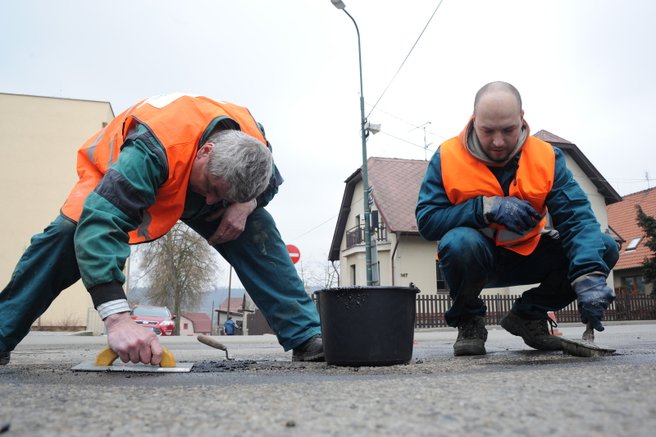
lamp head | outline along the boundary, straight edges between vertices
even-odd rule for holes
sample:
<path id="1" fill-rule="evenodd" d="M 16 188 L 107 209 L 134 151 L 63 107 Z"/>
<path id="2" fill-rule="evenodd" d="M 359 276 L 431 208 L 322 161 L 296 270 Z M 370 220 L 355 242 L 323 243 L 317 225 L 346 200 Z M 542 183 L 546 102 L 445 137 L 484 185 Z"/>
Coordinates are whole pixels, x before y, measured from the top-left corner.
<path id="1" fill-rule="evenodd" d="M 377 124 L 371 123 L 367 121 L 365 125 L 365 129 L 367 129 L 370 133 L 374 135 L 380 132 L 381 130 L 381 124 Z"/>
<path id="2" fill-rule="evenodd" d="M 345 8 L 345 4 L 340 0 L 331 0 L 332 4 L 338 9 L 343 9 Z"/>

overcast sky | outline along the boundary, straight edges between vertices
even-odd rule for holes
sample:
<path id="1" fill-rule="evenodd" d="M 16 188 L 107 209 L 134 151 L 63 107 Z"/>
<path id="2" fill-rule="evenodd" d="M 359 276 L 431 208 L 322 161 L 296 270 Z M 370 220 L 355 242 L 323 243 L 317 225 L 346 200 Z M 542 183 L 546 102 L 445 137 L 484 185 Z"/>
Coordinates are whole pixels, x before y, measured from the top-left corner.
<path id="1" fill-rule="evenodd" d="M 344 180 L 361 165 L 358 58 L 356 30 L 350 19 L 327 0 L 112 0 L 0 0 L 0 92 L 107 101 L 117 114 L 144 97 L 178 91 L 204 95 L 245 105 L 265 127 L 285 182 L 270 208 L 287 243 L 298 245 L 306 271 L 326 260 L 344 188 Z M 382 132 L 368 141 L 368 155 L 415 159 L 429 158 L 440 142 L 459 133 L 471 113 L 474 94 L 485 83 L 499 79 L 515 84 L 523 96 L 525 117 L 534 133 L 543 128 L 576 144 L 613 187 L 622 195 L 641 190 L 656 185 L 656 154 L 651 136 L 656 98 L 656 25 L 656 2 L 645 0 L 608 1 L 604 0 L 444 0 L 399 74 L 392 79 L 441 0 L 344 0 L 348 10 L 359 25 L 362 41 L 365 107 L 371 123 L 382 123 Z"/>

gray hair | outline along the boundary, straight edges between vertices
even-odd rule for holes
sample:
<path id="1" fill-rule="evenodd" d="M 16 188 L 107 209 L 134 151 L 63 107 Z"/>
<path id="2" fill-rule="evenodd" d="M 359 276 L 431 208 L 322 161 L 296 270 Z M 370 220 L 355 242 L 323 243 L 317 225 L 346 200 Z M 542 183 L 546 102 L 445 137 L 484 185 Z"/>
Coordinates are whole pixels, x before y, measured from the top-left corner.
<path id="1" fill-rule="evenodd" d="M 214 144 L 209 157 L 208 167 L 211 175 L 224 179 L 229 185 L 227 196 L 228 200 L 241 203 L 254 199 L 266 189 L 272 174 L 273 161 L 271 153 L 267 147 L 259 140 L 238 130 L 221 130 L 210 135 L 207 141 Z"/>
<path id="2" fill-rule="evenodd" d="M 518 90 L 511 84 L 506 82 L 500 81 L 494 81 L 496 82 L 491 82 L 483 86 L 476 94 L 474 104 L 474 112 L 475 114 L 479 102 L 482 97 L 486 94 L 491 91 L 502 90 L 509 92 L 514 95 L 518 103 L 520 111 L 522 110 L 522 101 L 521 96 Z"/>

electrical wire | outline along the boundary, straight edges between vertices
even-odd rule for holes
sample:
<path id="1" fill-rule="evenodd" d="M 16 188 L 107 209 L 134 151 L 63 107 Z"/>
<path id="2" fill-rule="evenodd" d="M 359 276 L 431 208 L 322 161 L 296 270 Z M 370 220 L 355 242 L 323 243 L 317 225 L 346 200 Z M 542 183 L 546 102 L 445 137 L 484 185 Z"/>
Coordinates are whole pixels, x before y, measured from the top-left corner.
<path id="1" fill-rule="evenodd" d="M 422 127 L 422 126 L 417 125 L 387 111 L 380 108 L 378 108 L 377 111 L 397 120 L 408 125 L 409 126 L 413 127 L 414 129 L 418 129 Z M 448 139 L 444 136 L 436 133 L 431 130 L 426 130 L 426 133 L 434 136 L 444 140 Z M 373 108 L 372 106 L 372 110 L 373 112 Z"/>
<path id="2" fill-rule="evenodd" d="M 428 21 L 422 30 L 420 34 L 399 67 L 388 84 L 385 88 L 380 96 L 376 102 L 373 106 L 366 118 L 371 114 L 387 91 L 403 67 L 421 38 L 437 12 L 444 0 L 440 0 L 437 6 L 430 17 Z"/>
<path id="3" fill-rule="evenodd" d="M 382 130 L 381 129 L 380 133 L 386 135 L 399 141 L 403 142 L 421 149 L 427 148 L 423 146 L 396 136 Z"/>
<path id="4" fill-rule="evenodd" d="M 338 215 L 335 215 L 308 230 L 298 235 L 293 240 L 297 240 L 316 230 L 326 224 L 332 221 L 338 217 Z"/>

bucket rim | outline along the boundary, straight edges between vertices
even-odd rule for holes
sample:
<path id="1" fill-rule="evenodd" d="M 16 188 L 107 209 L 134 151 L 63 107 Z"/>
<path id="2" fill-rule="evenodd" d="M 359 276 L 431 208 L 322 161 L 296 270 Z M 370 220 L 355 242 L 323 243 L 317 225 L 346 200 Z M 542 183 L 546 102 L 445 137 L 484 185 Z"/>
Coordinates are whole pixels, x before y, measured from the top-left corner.
<path id="1" fill-rule="evenodd" d="M 319 290 L 314 291 L 314 294 L 325 293 L 351 292 L 366 291 L 383 291 L 388 290 L 409 292 L 420 293 L 420 289 L 416 287 L 412 286 L 352 286 L 348 287 L 341 287 L 327 288 Z"/>

